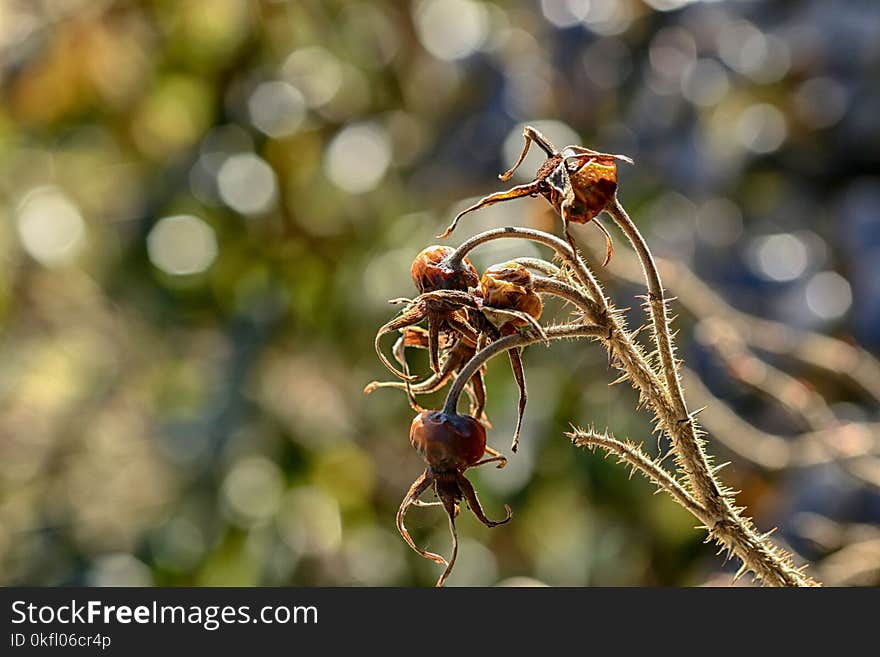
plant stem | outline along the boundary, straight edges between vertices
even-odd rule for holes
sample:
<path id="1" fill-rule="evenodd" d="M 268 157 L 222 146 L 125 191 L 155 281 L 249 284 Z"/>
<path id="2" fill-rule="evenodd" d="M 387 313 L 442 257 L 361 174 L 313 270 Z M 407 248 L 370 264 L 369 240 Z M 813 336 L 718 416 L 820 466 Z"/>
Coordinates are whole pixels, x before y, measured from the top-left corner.
<path id="1" fill-rule="evenodd" d="M 696 498 L 706 506 L 718 521 L 724 517 L 726 511 L 720 487 L 712 474 L 693 421 L 687 409 L 680 383 L 678 368 L 674 355 L 665 298 L 659 273 L 648 245 L 616 197 L 606 209 L 634 247 L 641 263 L 648 290 L 648 306 L 653 325 L 652 332 L 659 356 L 668 396 L 678 417 L 677 422 L 683 429 L 674 433 L 678 439 L 677 450 L 681 456 L 681 464 L 687 474 Z"/>
<path id="2" fill-rule="evenodd" d="M 816 584 L 791 564 L 789 557 L 756 532 L 749 519 L 742 517 L 739 510 L 733 507 L 731 495 L 722 488 L 712 471 L 693 417 L 688 413 L 681 386 L 667 314 L 666 302 L 659 273 L 647 243 L 616 197 L 606 209 L 634 247 L 641 263 L 648 290 L 648 306 L 653 326 L 653 334 L 659 355 L 666 386 L 667 397 L 678 417 L 673 428 L 667 421 L 679 465 L 685 470 L 694 495 L 709 513 L 707 528 L 716 539 L 731 547 L 744 560 L 744 566 L 752 570 L 767 583 L 788 586 L 800 586 Z"/>
<path id="3" fill-rule="evenodd" d="M 678 480 L 667 471 L 657 462 L 651 459 L 641 450 L 640 446 L 629 441 L 620 441 L 607 432 L 601 433 L 591 429 L 587 430 L 576 428 L 566 435 L 571 438 L 574 445 L 590 449 L 597 446 L 615 454 L 638 470 L 668 493 L 683 507 L 703 522 L 707 522 L 706 511 L 681 484 Z"/>
<path id="4" fill-rule="evenodd" d="M 521 333 L 503 337 L 493 342 L 475 354 L 459 372 L 447 395 L 444 405 L 443 412 L 449 414 L 456 413 L 458 402 L 467 381 L 487 362 L 492 358 L 511 349 L 549 340 L 570 339 L 588 337 L 596 337 L 602 334 L 602 328 L 581 324 L 569 324 L 555 327 L 551 327 L 546 330 L 546 338 L 541 336 Z"/>
<path id="5" fill-rule="evenodd" d="M 607 313 L 609 309 L 606 298 L 598 282 L 582 260 L 564 240 L 544 232 L 532 229 L 509 226 L 482 232 L 470 238 L 461 244 L 448 259 L 451 267 L 456 268 L 460 267 L 463 259 L 470 251 L 479 246 L 495 239 L 510 238 L 525 239 L 551 247 L 562 260 L 571 266 L 580 282 L 587 290 L 589 296 L 599 305 L 600 311 Z"/>

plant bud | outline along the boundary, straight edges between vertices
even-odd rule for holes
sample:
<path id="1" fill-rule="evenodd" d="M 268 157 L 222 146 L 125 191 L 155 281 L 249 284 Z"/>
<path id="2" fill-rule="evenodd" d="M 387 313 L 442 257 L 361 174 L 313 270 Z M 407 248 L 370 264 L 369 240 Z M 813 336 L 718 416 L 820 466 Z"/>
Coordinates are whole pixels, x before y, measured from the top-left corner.
<path id="1" fill-rule="evenodd" d="M 532 276 L 527 268 L 515 261 L 491 266 L 484 273 L 480 282 L 480 293 L 487 305 L 495 308 L 518 311 L 530 315 L 536 320 L 540 318 L 543 306 L 541 298 L 532 288 Z"/>

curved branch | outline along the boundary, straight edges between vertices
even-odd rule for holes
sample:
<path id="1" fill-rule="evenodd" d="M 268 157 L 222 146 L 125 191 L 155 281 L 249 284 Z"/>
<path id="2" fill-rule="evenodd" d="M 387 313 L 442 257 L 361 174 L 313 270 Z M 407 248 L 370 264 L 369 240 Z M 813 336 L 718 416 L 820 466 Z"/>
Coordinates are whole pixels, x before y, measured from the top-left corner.
<path id="1" fill-rule="evenodd" d="M 711 473 L 707 457 L 699 440 L 695 426 L 688 411 L 681 386 L 678 365 L 675 359 L 666 301 L 659 273 L 647 243 L 616 197 L 605 209 L 625 234 L 637 253 L 648 289 L 648 307 L 653 326 L 652 332 L 662 367 L 662 372 L 669 398 L 682 425 L 686 425 L 685 434 L 675 447 L 680 458 L 678 463 L 686 472 L 696 496 L 719 520 L 727 514 L 725 498 L 718 483 Z"/>
<path id="2" fill-rule="evenodd" d="M 582 260 L 567 242 L 548 233 L 532 229 L 507 226 L 502 228 L 485 231 L 470 238 L 461 244 L 449 258 L 449 265 L 454 268 L 460 267 L 463 259 L 467 254 L 476 247 L 496 239 L 511 238 L 524 239 L 545 245 L 553 249 L 560 258 L 572 267 L 578 279 L 588 292 L 588 296 L 598 304 L 602 312 L 608 313 L 609 309 L 606 298 L 598 282 Z"/>
<path id="3" fill-rule="evenodd" d="M 459 372 L 447 395 L 443 411 L 447 413 L 455 413 L 460 396 L 464 389 L 465 382 L 487 362 L 492 358 L 511 349 L 546 341 L 544 337 L 524 334 L 515 334 L 498 339 L 476 353 Z M 559 326 L 546 329 L 546 339 L 552 340 L 588 337 L 598 337 L 602 335 L 602 329 L 595 326 L 576 324 Z"/>
<path id="4" fill-rule="evenodd" d="M 710 520 L 706 511 L 676 479 L 656 461 L 650 458 L 642 451 L 640 446 L 630 441 L 619 441 L 612 434 L 598 432 L 593 428 L 586 430 L 574 427 L 571 432 L 564 434 L 570 438 L 575 446 L 590 449 L 598 446 L 610 453 L 616 454 L 622 461 L 626 462 L 668 493 L 683 507 L 708 526 Z"/>

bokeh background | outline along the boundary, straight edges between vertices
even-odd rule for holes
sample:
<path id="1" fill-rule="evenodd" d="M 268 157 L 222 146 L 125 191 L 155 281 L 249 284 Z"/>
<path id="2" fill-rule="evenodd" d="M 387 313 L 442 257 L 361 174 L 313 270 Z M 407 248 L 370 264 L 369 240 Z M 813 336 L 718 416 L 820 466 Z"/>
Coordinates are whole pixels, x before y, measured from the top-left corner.
<path id="1" fill-rule="evenodd" d="M 518 154 L 524 122 L 539 126 L 560 146 L 571 142 L 633 156 L 637 166 L 622 168 L 620 197 L 659 253 L 685 265 L 734 307 L 874 350 L 880 348 L 880 7 L 876 2 L 687 2 L 683 0 L 402 1 L 92 0 L 1 0 L 0 5 L 0 583 L 40 585 L 430 585 L 439 569 L 411 552 L 395 532 L 394 511 L 422 465 L 406 440 L 412 413 L 398 390 L 361 394 L 366 382 L 386 376 L 371 347 L 375 330 L 396 312 L 386 299 L 413 295 L 408 264 L 465 204 L 500 187 L 496 177 Z M 514 522 L 490 531 L 462 513 L 460 557 L 449 584 L 660 585 L 728 584 L 736 567 L 717 558 L 690 516 L 611 459 L 573 449 L 562 435 L 570 422 L 606 427 L 657 452 L 648 414 L 634 411 L 634 391 L 615 385 L 601 349 L 585 343 L 533 348 L 524 354 L 530 391 L 521 450 L 505 470 L 471 473 L 490 515 L 512 504 Z M 880 584 L 880 500 L 876 459 L 854 471 L 838 462 L 768 469 L 710 437 L 709 447 L 756 520 L 833 584 Z M 698 318 L 681 312 L 680 354 L 714 397 L 757 430 L 795 444 L 806 429 L 803 418 L 730 371 Z M 871 427 L 878 418 L 877 399 L 839 376 L 763 353 L 826 403 L 840 427 Z M 511 223 L 557 229 L 545 201 L 528 199 L 469 215 L 449 242 L 455 244 L 478 229 Z M 515 416 L 516 391 L 505 362 L 489 366 L 491 443 L 506 450 Z M 419 543 L 448 552 L 446 521 L 437 509 L 413 509 L 407 521 Z M 636 286 L 617 280 L 614 262 L 599 274 L 635 326 L 641 322 Z M 477 266 L 539 251 L 523 243 L 495 243 L 474 254 Z M 576 233 L 585 245 L 602 248 L 600 233 L 588 226 Z"/>

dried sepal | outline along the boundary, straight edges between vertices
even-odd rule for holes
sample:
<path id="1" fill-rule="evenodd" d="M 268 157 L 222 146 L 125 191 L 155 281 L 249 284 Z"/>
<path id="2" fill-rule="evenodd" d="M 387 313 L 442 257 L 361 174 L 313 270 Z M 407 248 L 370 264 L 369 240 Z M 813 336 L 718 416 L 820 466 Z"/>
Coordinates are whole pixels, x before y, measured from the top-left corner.
<path id="1" fill-rule="evenodd" d="M 411 376 L 391 363 L 381 350 L 381 338 L 388 333 L 410 327 L 427 320 L 427 334 L 431 365 L 435 374 L 440 372 L 441 331 L 448 329 L 475 343 L 478 332 L 469 325 L 465 315 L 459 312 L 463 308 L 478 309 L 478 303 L 471 295 L 465 292 L 449 290 L 422 293 L 415 300 L 406 300 L 408 304 L 400 314 L 380 328 L 374 340 L 374 345 L 380 360 L 386 368 L 401 380 L 416 381 L 418 377 Z"/>
<path id="2" fill-rule="evenodd" d="M 438 239 L 444 239 L 450 235 L 455 229 L 461 218 L 467 214 L 499 202 L 530 196 L 536 196 L 541 193 L 542 189 L 539 183 L 535 182 L 517 186 L 509 190 L 488 195 L 467 208 L 458 213 L 451 223 L 443 233 L 437 236 Z"/>
<path id="3" fill-rule="evenodd" d="M 527 391 L 525 377 L 520 348 L 515 348 L 508 351 L 508 354 L 513 374 L 519 390 L 519 395 L 516 424 L 511 446 L 513 452 L 517 451 L 524 413 L 527 402 Z"/>
<path id="4" fill-rule="evenodd" d="M 456 479 L 461 494 L 467 502 L 469 507 L 476 517 L 486 526 L 490 528 L 505 524 L 511 520 L 512 516 L 512 511 L 509 505 L 504 505 L 506 516 L 502 520 L 494 521 L 489 519 L 486 515 L 478 498 L 475 490 L 469 480 L 459 473 Z"/>
<path id="5" fill-rule="evenodd" d="M 397 527 L 400 534 L 411 548 L 420 555 L 437 563 L 447 564 L 446 559 L 439 555 L 419 548 L 414 542 L 405 526 L 405 516 L 409 507 L 413 505 L 426 490 L 433 485 L 433 479 L 429 476 L 429 472 L 427 469 L 412 485 L 402 502 L 397 512 L 396 521 Z"/>
<path id="6" fill-rule="evenodd" d="M 577 249 L 569 230 L 569 223 L 583 224 L 594 222 L 600 228 L 606 240 L 606 256 L 603 265 L 607 265 L 613 254 L 613 244 L 610 234 L 596 219 L 615 199 L 617 187 L 617 160 L 632 164 L 632 160 L 624 155 L 603 153 L 580 146 L 570 145 L 558 151 L 549 140 L 533 127 L 527 126 L 523 130 L 524 144 L 523 149 L 515 165 L 500 176 L 501 180 L 508 181 L 524 160 L 533 142 L 538 145 L 548 154 L 532 182 L 487 196 L 457 215 L 449 227 L 440 237 L 446 237 L 454 230 L 463 215 L 499 202 L 527 196 L 543 195 L 562 217 L 564 234 L 572 249 Z"/>
<path id="7" fill-rule="evenodd" d="M 396 317 L 385 324 L 378 330 L 374 340 L 374 348 L 382 364 L 391 372 L 400 379 L 412 381 L 417 380 L 418 377 L 410 375 L 398 368 L 390 362 L 381 349 L 381 338 L 385 335 L 394 331 L 409 327 L 422 321 L 427 317 L 427 309 L 424 305 L 416 303 L 412 303 Z"/>

